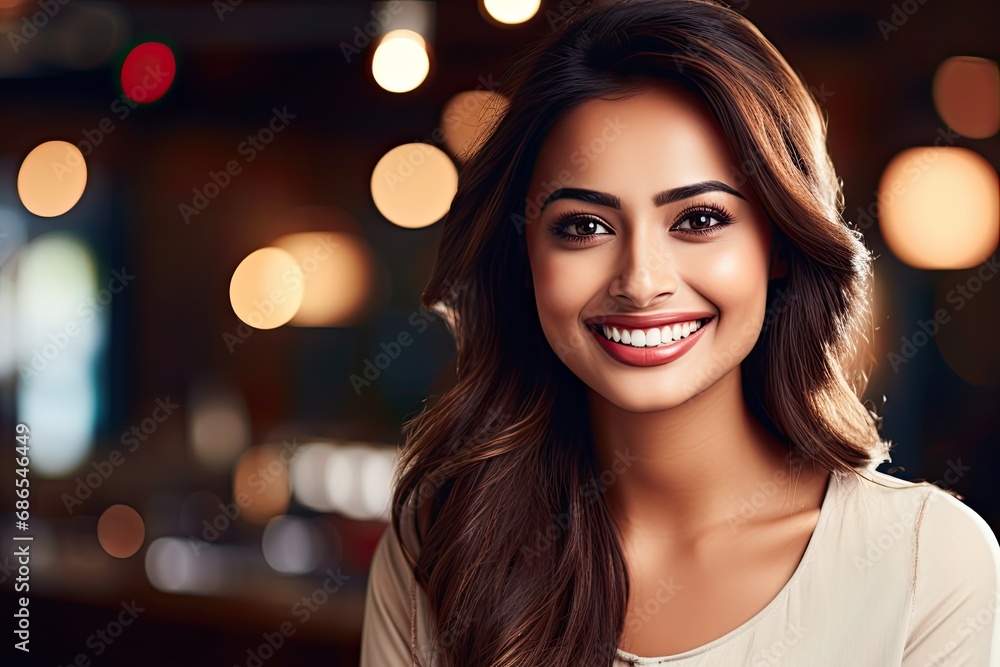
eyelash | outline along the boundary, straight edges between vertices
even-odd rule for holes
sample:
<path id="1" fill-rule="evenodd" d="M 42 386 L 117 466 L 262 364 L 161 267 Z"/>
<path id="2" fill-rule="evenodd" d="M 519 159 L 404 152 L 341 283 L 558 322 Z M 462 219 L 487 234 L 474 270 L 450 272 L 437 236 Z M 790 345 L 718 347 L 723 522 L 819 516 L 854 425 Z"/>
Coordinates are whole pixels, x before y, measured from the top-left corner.
<path id="1" fill-rule="evenodd" d="M 686 234 L 703 235 L 710 235 L 733 223 L 734 217 L 726 208 L 718 204 L 705 202 L 693 204 L 681 211 L 671 227 L 699 213 L 707 215 L 717 220 L 718 224 L 700 229 L 677 230 Z M 550 226 L 551 232 L 557 236 L 575 243 L 585 243 L 589 237 L 601 236 L 597 234 L 579 235 L 566 234 L 563 230 L 576 222 L 578 218 L 593 218 L 599 220 L 599 217 L 592 213 L 579 210 L 570 210 L 560 214 Z M 600 222 L 601 226 L 606 226 L 604 222 Z"/>

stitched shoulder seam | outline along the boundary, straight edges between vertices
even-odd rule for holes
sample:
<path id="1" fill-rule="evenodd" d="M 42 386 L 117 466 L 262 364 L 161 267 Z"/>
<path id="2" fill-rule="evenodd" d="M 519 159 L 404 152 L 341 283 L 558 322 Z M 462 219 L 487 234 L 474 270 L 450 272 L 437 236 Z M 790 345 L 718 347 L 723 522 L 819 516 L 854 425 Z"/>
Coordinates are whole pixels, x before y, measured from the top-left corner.
<path id="1" fill-rule="evenodd" d="M 913 567 L 913 573 L 911 589 L 911 599 L 915 599 L 917 579 L 917 571 L 919 551 L 919 544 L 922 521 L 923 516 L 927 502 L 933 493 L 933 488 L 924 495 L 915 524 L 914 554 Z"/>

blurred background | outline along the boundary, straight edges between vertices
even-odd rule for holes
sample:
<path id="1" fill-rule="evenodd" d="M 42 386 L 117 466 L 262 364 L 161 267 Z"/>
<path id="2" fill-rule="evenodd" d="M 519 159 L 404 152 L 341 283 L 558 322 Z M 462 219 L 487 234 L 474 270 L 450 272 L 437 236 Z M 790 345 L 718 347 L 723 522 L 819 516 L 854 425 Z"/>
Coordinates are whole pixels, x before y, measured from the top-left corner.
<path id="1" fill-rule="evenodd" d="M 440 226 L 481 119 L 502 109 L 505 100 L 493 92 L 510 59 L 551 30 L 578 0 L 337 2 L 0 0 L 0 421 L 2 510 L 0 564 L 5 643 L 1 663 L 68 665 L 357 665 L 367 568 L 385 524 L 401 424 L 454 382 L 454 346 L 442 322 L 418 303 L 436 257 Z M 1000 82 L 997 63 L 1000 4 L 986 0 L 819 0 L 807 3 L 737 0 L 731 5 L 748 16 L 800 72 L 829 118 L 829 147 L 846 189 L 846 218 L 858 223 L 875 255 L 875 371 L 865 397 L 884 418 L 882 434 L 896 444 L 885 472 L 954 489 L 996 529 L 1000 508 L 994 477 L 1000 441 L 1000 279 L 997 275 Z M 30 629 L 30 656 L 13 648 L 19 627 Z M 14 617 L 25 594 L 29 617 Z M 16 554 L 28 545 L 28 566 Z"/>

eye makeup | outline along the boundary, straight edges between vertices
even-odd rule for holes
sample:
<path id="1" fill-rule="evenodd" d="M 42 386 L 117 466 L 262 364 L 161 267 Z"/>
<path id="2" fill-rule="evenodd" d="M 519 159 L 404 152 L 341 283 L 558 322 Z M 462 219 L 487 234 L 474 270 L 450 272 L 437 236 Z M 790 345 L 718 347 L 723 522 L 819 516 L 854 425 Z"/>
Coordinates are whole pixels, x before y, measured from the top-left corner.
<path id="1" fill-rule="evenodd" d="M 677 231 L 683 234 L 703 236 L 717 233 L 734 222 L 734 216 L 722 205 L 710 202 L 698 202 L 690 205 L 680 212 L 671 226 L 671 231 Z M 574 243 L 587 243 L 589 237 L 605 235 L 607 234 L 571 234 L 564 231 L 571 226 L 588 223 L 609 229 L 606 223 L 593 213 L 580 210 L 568 210 L 558 215 L 549 227 L 551 234 Z M 707 224 L 714 220 L 717 224 L 710 224 L 704 227 L 695 228 L 691 225 L 696 221 Z M 685 222 L 689 223 L 686 229 L 678 226 Z"/>

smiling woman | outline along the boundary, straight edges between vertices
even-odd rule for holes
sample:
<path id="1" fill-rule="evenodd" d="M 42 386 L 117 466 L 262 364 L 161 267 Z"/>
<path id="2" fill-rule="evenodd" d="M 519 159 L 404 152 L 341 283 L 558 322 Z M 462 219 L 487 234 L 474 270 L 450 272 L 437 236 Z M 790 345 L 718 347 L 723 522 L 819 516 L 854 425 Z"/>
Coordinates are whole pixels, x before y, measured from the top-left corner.
<path id="1" fill-rule="evenodd" d="M 771 226 L 760 206 L 726 182 L 735 159 L 709 109 L 687 88 L 667 81 L 621 100 L 594 99 L 579 105 L 561 119 L 548 136 L 539 154 L 528 197 L 532 197 L 559 174 L 574 185 L 551 192 L 525 234 L 541 328 L 564 363 L 598 395 L 636 412 L 674 407 L 691 397 L 695 373 L 719 357 L 718 349 L 735 351 L 728 361 L 734 368 L 752 350 L 762 327 L 769 279 L 777 278 L 782 267 L 772 261 Z M 621 136 L 590 166 L 566 164 L 568 150 L 599 130 L 610 115 L 626 126 Z M 601 345 L 576 345 L 582 322 Z M 676 363 L 651 376 L 645 367 Z M 606 192 L 580 186 L 592 183 L 606 184 Z"/>
<path id="2" fill-rule="evenodd" d="M 825 127 L 817 104 L 793 70 L 752 24 L 727 6 L 704 0 L 626 0 L 579 11 L 510 75 L 507 112 L 464 169 L 444 228 L 439 257 L 422 302 L 446 320 L 458 346 L 457 385 L 407 424 L 393 499 L 392 520 L 372 559 L 362 644 L 363 666 L 716 665 L 921 666 L 946 660 L 1000 666 L 1000 633 L 993 614 L 999 591 L 1000 547 L 983 519 L 941 488 L 894 479 L 874 469 L 889 457 L 877 418 L 860 402 L 869 371 L 871 257 L 858 230 L 843 220 L 840 185 L 825 148 Z"/>

